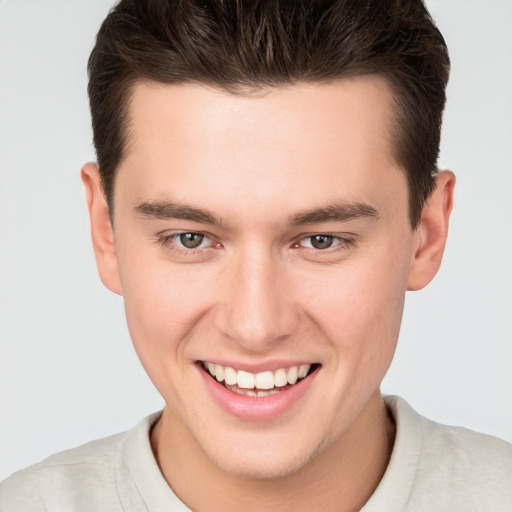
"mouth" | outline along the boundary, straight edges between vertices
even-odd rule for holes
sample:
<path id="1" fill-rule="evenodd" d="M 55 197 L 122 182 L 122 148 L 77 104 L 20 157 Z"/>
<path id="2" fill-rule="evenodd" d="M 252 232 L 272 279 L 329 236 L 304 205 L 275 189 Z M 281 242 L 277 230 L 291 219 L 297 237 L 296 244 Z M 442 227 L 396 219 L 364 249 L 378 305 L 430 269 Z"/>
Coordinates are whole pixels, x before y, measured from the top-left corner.
<path id="1" fill-rule="evenodd" d="M 230 392 L 253 398 L 262 398 L 277 395 L 292 388 L 312 374 L 320 367 L 320 364 L 303 364 L 290 366 L 254 373 L 206 361 L 200 361 L 200 366 L 205 373 Z"/>

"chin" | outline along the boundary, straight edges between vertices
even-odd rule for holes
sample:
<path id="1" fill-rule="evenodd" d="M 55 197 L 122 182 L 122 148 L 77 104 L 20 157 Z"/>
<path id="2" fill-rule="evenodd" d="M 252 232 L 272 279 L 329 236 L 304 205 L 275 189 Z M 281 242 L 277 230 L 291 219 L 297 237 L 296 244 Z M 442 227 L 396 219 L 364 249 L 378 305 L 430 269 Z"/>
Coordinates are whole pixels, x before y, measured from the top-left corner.
<path id="1" fill-rule="evenodd" d="M 199 445 L 203 452 L 216 467 L 234 477 L 246 479 L 271 480 L 290 476 L 300 471 L 322 451 L 323 442 L 309 447 L 291 440 L 280 443 L 277 447 L 268 443 L 262 434 L 261 439 L 254 439 L 252 443 L 246 443 L 243 448 L 231 444 L 231 448 L 221 452 L 210 446 L 206 447 Z M 266 443 L 266 449 L 261 448 Z"/>
<path id="2" fill-rule="evenodd" d="M 286 477 L 294 474 L 301 470 L 307 463 L 311 457 L 296 457 L 289 456 L 285 457 L 275 456 L 271 458 L 262 458 L 261 453 L 254 457 L 246 457 L 242 458 L 238 457 L 217 459 L 218 460 L 211 459 L 216 466 L 223 471 L 237 478 L 264 480 L 271 480 Z"/>

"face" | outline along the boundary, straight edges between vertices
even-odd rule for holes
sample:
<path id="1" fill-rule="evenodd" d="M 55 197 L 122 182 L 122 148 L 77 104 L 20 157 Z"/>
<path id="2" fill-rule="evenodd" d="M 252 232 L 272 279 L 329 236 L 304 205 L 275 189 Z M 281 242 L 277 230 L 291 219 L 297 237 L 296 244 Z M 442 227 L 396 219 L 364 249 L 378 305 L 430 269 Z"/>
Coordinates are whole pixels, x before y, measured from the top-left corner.
<path id="1" fill-rule="evenodd" d="M 384 81 L 376 78 L 361 78 L 329 84 L 301 85 L 272 89 L 256 96 L 236 96 L 197 85 L 170 86 L 141 84 L 135 87 L 130 108 L 131 132 L 127 154 L 119 169 L 115 189 L 115 247 L 120 280 L 106 278 L 107 285 L 124 296 L 128 324 L 135 348 L 146 370 L 167 403 L 167 412 L 189 432 L 202 451 L 220 468 L 239 475 L 273 476 L 294 472 L 345 435 L 376 394 L 394 353 L 412 259 L 417 248 L 417 234 L 409 225 L 406 177 L 390 154 L 391 95 Z"/>

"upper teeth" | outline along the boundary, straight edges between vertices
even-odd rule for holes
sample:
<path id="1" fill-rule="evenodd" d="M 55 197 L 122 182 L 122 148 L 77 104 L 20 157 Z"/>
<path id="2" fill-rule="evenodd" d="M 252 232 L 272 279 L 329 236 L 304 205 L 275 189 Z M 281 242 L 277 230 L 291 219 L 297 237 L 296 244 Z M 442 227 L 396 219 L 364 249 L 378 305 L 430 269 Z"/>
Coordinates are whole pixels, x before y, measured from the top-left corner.
<path id="1" fill-rule="evenodd" d="M 267 390 L 276 387 L 282 387 L 288 384 L 292 385 L 296 383 L 298 379 L 305 378 L 310 369 L 311 365 L 307 364 L 285 368 L 281 368 L 275 371 L 266 371 L 255 374 L 241 370 L 237 370 L 231 367 L 221 365 L 208 362 L 203 365 L 209 372 L 213 376 L 220 382 L 224 382 L 228 385 L 238 385 L 239 388 L 250 389 L 260 389 Z"/>

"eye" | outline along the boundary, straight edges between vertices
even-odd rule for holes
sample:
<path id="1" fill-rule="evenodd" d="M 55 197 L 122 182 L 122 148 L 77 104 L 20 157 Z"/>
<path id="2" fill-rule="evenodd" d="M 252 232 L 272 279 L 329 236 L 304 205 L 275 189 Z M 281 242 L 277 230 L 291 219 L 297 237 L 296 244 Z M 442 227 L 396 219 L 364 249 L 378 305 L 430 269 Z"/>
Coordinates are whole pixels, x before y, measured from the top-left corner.
<path id="1" fill-rule="evenodd" d="M 299 248 L 304 248 L 309 254 L 318 255 L 322 254 L 327 255 L 332 255 L 335 253 L 342 253 L 352 247 L 356 247 L 358 239 L 357 235 L 350 233 L 346 233 L 342 236 L 326 233 L 317 233 L 311 235 L 305 236 L 296 242 L 292 247 Z"/>
<path id="2" fill-rule="evenodd" d="M 203 233 L 195 232 L 180 232 L 176 233 L 159 235 L 157 242 L 170 250 L 184 254 L 191 251 L 206 249 L 212 247 L 216 247 L 216 245 L 209 236 Z"/>
<path id="3" fill-rule="evenodd" d="M 178 241 L 182 246 L 188 249 L 193 249 L 200 248 L 205 240 L 207 239 L 205 235 L 198 233 L 191 232 L 189 233 L 182 233 L 174 235 L 176 237 L 174 241 Z"/>
<path id="4" fill-rule="evenodd" d="M 302 239 L 297 245 L 303 247 L 307 247 L 320 250 L 327 249 L 339 244 L 342 242 L 339 237 L 333 235 L 325 234 L 314 234 L 316 235 L 311 235 Z"/>
<path id="5" fill-rule="evenodd" d="M 336 237 L 329 235 L 322 234 L 318 234 L 306 238 L 305 240 L 309 240 L 309 242 L 313 248 L 318 249 L 325 249 L 329 248 L 335 243 Z"/>

